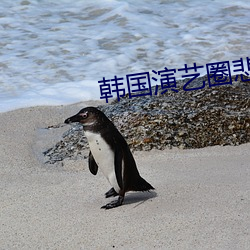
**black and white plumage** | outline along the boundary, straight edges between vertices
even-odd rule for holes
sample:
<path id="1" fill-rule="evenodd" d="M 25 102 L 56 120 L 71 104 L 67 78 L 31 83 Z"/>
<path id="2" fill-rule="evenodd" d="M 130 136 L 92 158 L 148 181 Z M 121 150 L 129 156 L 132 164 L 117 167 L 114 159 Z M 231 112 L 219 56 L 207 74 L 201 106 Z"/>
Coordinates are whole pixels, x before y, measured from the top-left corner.
<path id="1" fill-rule="evenodd" d="M 126 141 L 110 120 L 106 116 L 103 112 L 94 107 L 88 107 L 83 109 L 75 115 L 65 120 L 65 123 L 77 122 L 81 123 L 89 144 L 90 149 L 89 158 L 89 168 L 91 173 L 96 175 L 99 167 L 113 188 L 104 194 L 108 197 L 119 195 L 118 200 L 116 200 L 103 206 L 102 208 L 108 209 L 122 205 L 126 191 L 147 191 L 154 188 L 140 176 L 133 156 Z"/>

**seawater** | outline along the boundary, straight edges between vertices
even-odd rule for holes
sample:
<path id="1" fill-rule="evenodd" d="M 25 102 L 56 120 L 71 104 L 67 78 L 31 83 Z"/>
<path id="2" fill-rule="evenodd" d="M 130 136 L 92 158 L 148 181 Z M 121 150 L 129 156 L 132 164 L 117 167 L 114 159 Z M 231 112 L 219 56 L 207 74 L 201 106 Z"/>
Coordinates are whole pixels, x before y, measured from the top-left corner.
<path id="1" fill-rule="evenodd" d="M 173 69 L 183 68 L 184 64 L 192 65 L 195 61 L 198 65 L 220 61 L 231 61 L 250 56 L 249 50 L 250 38 L 250 21 L 249 17 L 250 3 L 242 0 L 237 1 L 227 0 L 152 0 L 133 1 L 101 0 L 92 1 L 84 0 L 62 0 L 58 1 L 46 0 L 1 0 L 0 13 L 0 112 L 37 105 L 58 105 L 93 99 L 100 99 L 100 93 L 98 81 L 105 77 L 109 80 L 115 76 L 126 78 L 127 74 L 137 73 L 155 70 L 161 70 L 165 67 Z M 202 76 L 206 71 L 200 71 Z"/>

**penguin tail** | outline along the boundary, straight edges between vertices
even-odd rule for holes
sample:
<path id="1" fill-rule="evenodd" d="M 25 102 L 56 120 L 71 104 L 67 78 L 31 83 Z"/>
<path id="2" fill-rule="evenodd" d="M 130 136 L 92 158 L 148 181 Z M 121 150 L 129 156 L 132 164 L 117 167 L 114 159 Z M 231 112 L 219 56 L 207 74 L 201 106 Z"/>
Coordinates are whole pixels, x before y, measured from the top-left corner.
<path id="1" fill-rule="evenodd" d="M 154 187 L 141 177 L 139 175 L 139 177 L 136 182 L 133 186 L 131 191 L 145 191 L 154 190 Z"/>

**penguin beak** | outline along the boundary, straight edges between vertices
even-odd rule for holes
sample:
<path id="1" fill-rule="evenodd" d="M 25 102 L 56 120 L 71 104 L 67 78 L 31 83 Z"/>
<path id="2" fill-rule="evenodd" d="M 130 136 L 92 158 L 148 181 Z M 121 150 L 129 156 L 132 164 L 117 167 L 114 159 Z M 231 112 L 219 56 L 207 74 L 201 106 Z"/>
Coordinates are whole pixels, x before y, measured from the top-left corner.
<path id="1" fill-rule="evenodd" d="M 64 122 L 64 123 L 69 124 L 75 122 L 80 122 L 81 118 L 78 114 L 76 115 L 75 115 L 66 119 Z"/>

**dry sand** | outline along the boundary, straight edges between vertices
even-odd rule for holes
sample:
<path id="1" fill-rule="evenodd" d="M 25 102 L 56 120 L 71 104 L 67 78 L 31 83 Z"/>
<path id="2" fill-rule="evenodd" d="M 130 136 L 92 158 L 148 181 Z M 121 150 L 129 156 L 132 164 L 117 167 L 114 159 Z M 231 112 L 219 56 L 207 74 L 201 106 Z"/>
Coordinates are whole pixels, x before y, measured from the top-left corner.
<path id="1" fill-rule="evenodd" d="M 135 152 L 134 155 L 141 175 L 156 188 L 155 192 L 145 193 L 127 193 L 124 206 L 109 210 L 101 210 L 101 206 L 107 203 L 104 194 L 110 187 L 101 172 L 94 176 L 88 171 L 87 160 L 77 161 L 65 161 L 63 165 L 44 165 L 41 161 L 42 150 L 46 149 L 58 141 L 67 127 L 49 130 L 42 129 L 47 126 L 63 122 L 65 118 L 75 113 L 81 108 L 92 103 L 83 103 L 74 105 L 55 107 L 39 107 L 22 109 L 0 114 L 0 149 L 0 249 L 156 249 L 250 249 L 250 144 L 241 145 L 236 147 L 228 146 L 224 147 L 218 146 L 209 148 L 190 150 L 173 150 L 142 152 Z"/>

